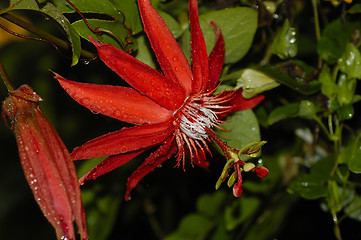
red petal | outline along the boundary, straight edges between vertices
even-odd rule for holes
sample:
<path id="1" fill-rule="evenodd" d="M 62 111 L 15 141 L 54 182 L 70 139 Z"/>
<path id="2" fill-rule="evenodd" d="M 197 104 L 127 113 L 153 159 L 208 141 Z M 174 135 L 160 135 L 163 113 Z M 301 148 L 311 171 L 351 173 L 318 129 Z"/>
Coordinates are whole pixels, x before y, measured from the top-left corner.
<path id="1" fill-rule="evenodd" d="M 146 149 L 142 149 L 135 151 L 118 155 L 111 156 L 107 158 L 97 165 L 87 173 L 80 178 L 79 180 L 80 184 L 82 184 L 86 181 L 93 179 L 95 179 L 100 176 L 105 174 L 121 166 L 134 158 L 148 149 L 147 147 Z"/>
<path id="2" fill-rule="evenodd" d="M 214 24 L 216 23 L 211 22 L 212 25 L 216 32 L 216 43 L 209 56 L 209 81 L 207 86 L 207 91 L 209 91 L 213 90 L 216 86 L 222 71 L 225 57 L 225 45 L 223 37 L 221 31 L 219 27 Z"/>
<path id="3" fill-rule="evenodd" d="M 156 145 L 165 140 L 169 136 L 173 133 L 173 126 L 171 121 L 166 122 L 139 126 L 129 128 L 123 128 L 122 130 L 106 134 L 89 141 L 83 145 L 79 147 L 75 148 L 71 154 L 74 160 L 85 159 L 104 156 L 117 155 L 123 153 L 130 152 Z"/>
<path id="4" fill-rule="evenodd" d="M 208 58 L 205 41 L 203 35 L 199 22 L 198 9 L 198 5 L 197 0 L 189 0 L 189 17 L 191 33 L 191 50 L 192 54 L 193 74 L 193 80 L 192 89 L 193 93 L 198 93 L 202 88 L 202 86 L 207 84 L 209 75 L 209 71 Z"/>
<path id="5" fill-rule="evenodd" d="M 90 37 L 89 38 L 97 48 L 100 59 L 111 69 L 115 72 L 128 83 L 136 89 L 143 95 L 145 95 L 153 100 L 160 105 L 168 109 L 174 110 L 178 109 L 185 99 L 185 93 L 183 87 L 177 83 L 173 82 L 169 80 L 157 71 L 149 66 L 136 59 L 132 56 L 117 48 L 108 44 L 104 44 L 97 42 Z"/>
<path id="6" fill-rule="evenodd" d="M 190 94 L 192 85 L 192 73 L 188 62 L 178 43 L 177 42 L 163 20 L 158 13 L 152 6 L 149 0 L 138 0 L 138 4 L 140 13 L 144 27 L 144 29 L 148 37 L 152 47 L 157 57 L 159 63 L 166 77 L 176 83 L 180 83 L 184 88 L 186 92 L 186 96 Z"/>
<path id="7" fill-rule="evenodd" d="M 94 112 L 100 113 L 125 122 L 136 124 L 164 122 L 172 117 L 173 112 L 166 109 L 160 106 L 150 99 L 140 94 L 135 90 L 131 88 L 116 86 L 101 85 L 75 82 L 67 80 L 56 74 L 54 78 L 58 80 L 60 84 L 74 100 Z"/>
<path id="8" fill-rule="evenodd" d="M 160 167 L 160 165 L 172 156 L 177 150 L 177 149 L 176 145 L 174 141 L 169 139 L 146 159 L 130 177 L 128 178 L 127 189 L 125 196 L 126 201 L 130 199 L 130 193 L 132 189 L 134 189 L 140 180 L 149 173 L 153 171 L 155 168 Z"/>
<path id="9" fill-rule="evenodd" d="M 219 119 L 223 119 L 224 118 L 230 114 L 238 111 L 243 110 L 254 108 L 256 106 L 264 99 L 264 95 L 258 95 L 252 98 L 248 99 L 243 98 L 242 93 L 242 88 L 238 90 L 234 91 L 234 95 L 232 99 L 231 100 L 226 102 L 225 105 L 230 106 L 232 106 L 232 109 L 228 112 L 217 115 Z M 230 91 L 226 91 L 221 94 L 229 94 Z"/>

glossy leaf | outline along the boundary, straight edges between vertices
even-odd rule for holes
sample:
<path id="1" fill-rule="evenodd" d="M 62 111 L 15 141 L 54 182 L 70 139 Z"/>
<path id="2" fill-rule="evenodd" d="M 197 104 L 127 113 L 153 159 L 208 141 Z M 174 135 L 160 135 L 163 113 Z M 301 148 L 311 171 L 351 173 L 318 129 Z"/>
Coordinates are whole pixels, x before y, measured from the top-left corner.
<path id="1" fill-rule="evenodd" d="M 279 86 L 279 83 L 277 82 L 272 78 L 259 71 L 252 69 L 247 68 L 243 70 L 241 75 L 239 79 L 237 79 L 237 88 L 241 88 L 243 89 L 242 96 L 247 99 L 253 97 L 263 92 Z"/>
<path id="2" fill-rule="evenodd" d="M 235 7 L 237 8 L 232 8 L 209 12 L 200 16 L 200 21 L 201 25 L 207 45 L 208 54 L 215 44 L 215 35 L 214 30 L 209 23 L 212 21 L 219 27 L 220 27 L 224 38 L 226 47 L 225 62 L 227 64 L 234 63 L 243 58 L 250 48 L 255 33 L 257 28 L 257 11 L 251 8 L 243 7 Z"/>
<path id="3" fill-rule="evenodd" d="M 340 68 L 340 70 L 347 74 L 348 79 L 349 78 L 354 78 L 361 79 L 361 56 L 360 51 L 351 43 L 347 43 L 345 51 L 341 58 L 338 60 L 338 64 Z"/>
<path id="4" fill-rule="evenodd" d="M 215 131 L 217 134 L 219 136 L 231 146 L 239 149 L 241 147 L 249 143 L 255 142 L 259 142 L 261 140 L 260 135 L 260 131 L 258 122 L 252 110 L 244 110 L 231 115 L 225 119 L 225 121 L 221 127 L 227 130 L 232 130 L 229 132 L 217 129 Z"/>
<path id="5" fill-rule="evenodd" d="M 272 44 L 272 53 L 275 54 L 282 59 L 285 59 L 295 57 L 297 53 L 297 44 L 296 33 L 296 29 L 290 26 L 288 19 L 286 19 L 282 27 L 278 33 L 275 37 Z"/>
<path id="6" fill-rule="evenodd" d="M 290 70 L 293 73 L 294 70 L 298 68 L 298 66 L 296 65 L 291 64 L 290 68 L 279 66 L 274 66 L 263 68 L 260 70 L 264 73 L 281 83 L 297 91 L 302 94 L 308 95 L 313 94 L 319 91 L 321 87 L 321 83 L 320 82 L 316 80 L 310 81 L 305 81 L 301 76 L 306 74 L 304 73 L 299 77 L 291 77 L 289 74 Z M 305 77 L 304 75 L 303 78 Z"/>
<path id="7" fill-rule="evenodd" d="M 321 38 L 317 44 L 317 52 L 327 63 L 332 64 L 336 62 L 343 54 L 345 50 L 351 34 L 354 28 L 354 24 L 349 22 L 343 23 L 339 18 L 326 26 L 322 32 Z"/>

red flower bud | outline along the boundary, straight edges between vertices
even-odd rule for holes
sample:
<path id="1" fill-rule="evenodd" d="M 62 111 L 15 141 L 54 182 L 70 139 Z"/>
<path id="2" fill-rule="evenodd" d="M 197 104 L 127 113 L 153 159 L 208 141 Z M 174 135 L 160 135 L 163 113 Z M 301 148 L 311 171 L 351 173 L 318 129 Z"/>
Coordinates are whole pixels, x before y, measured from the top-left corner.
<path id="1" fill-rule="evenodd" d="M 266 168 L 262 166 L 260 167 L 255 168 L 255 171 L 258 177 L 263 178 L 267 176 L 269 172 L 270 171 Z"/>
<path id="2" fill-rule="evenodd" d="M 10 96 L 4 101 L 2 105 L 4 113 L 12 120 L 12 129 L 16 137 L 21 163 L 27 180 L 33 193 L 34 197 L 38 204 L 44 215 L 53 226 L 55 228 L 58 239 L 75 239 L 73 220 L 76 222 L 79 233 L 83 239 L 88 239 L 87 232 L 79 185 L 77 179 L 75 167 L 68 151 L 61 139 L 52 125 L 45 117 L 38 103 L 42 99 L 27 85 L 23 85 L 15 91 L 10 92 Z"/>

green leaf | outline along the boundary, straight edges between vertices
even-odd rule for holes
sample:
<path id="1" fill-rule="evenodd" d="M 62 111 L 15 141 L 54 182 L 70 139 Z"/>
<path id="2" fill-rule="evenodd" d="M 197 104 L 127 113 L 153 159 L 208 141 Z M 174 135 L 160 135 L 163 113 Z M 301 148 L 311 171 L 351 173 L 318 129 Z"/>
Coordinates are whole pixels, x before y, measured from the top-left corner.
<path id="1" fill-rule="evenodd" d="M 200 16 L 200 21 L 207 46 L 208 53 L 212 49 L 215 43 L 215 38 L 214 29 L 210 26 L 209 22 L 212 21 L 216 23 L 220 27 L 225 40 L 226 51 L 225 58 L 225 62 L 226 64 L 238 62 L 239 60 L 243 58 L 250 48 L 257 28 L 257 11 L 251 8 L 243 7 L 238 7 L 234 8 L 222 9 L 223 10 L 209 12 Z"/>
<path id="2" fill-rule="evenodd" d="M 221 127 L 227 130 L 232 130 L 228 132 L 218 129 L 215 130 L 218 136 L 228 143 L 231 147 L 239 148 L 249 143 L 261 141 L 260 137 L 260 133 L 259 126 L 257 119 L 251 109 L 248 110 L 240 111 L 229 116 L 225 120 L 225 121 Z"/>
<path id="3" fill-rule="evenodd" d="M 313 102 L 306 100 L 302 100 L 300 103 L 299 107 L 299 111 L 298 115 L 301 117 L 310 117 L 312 118 L 317 112 L 315 105 L 314 106 Z"/>
<path id="4" fill-rule="evenodd" d="M 338 93 L 337 94 L 337 99 L 340 105 L 348 104 L 352 103 L 354 94 L 356 89 L 356 83 L 357 83 L 355 78 L 349 79 L 348 80 L 345 74 L 340 74 L 338 81 L 339 89 Z"/>
<path id="5" fill-rule="evenodd" d="M 165 236 L 164 240 L 191 240 L 204 239 L 207 235 L 209 231 L 213 226 L 212 222 L 205 217 L 199 214 L 189 214 L 181 220 L 181 222 L 177 230 L 166 237 Z"/>
<path id="6" fill-rule="evenodd" d="M 271 89 L 276 87 L 280 84 L 273 79 L 259 71 L 252 69 L 248 68 L 243 70 L 241 75 L 237 80 L 237 87 L 235 88 L 241 88 L 243 89 L 242 96 L 247 99 L 255 96 L 260 93 Z"/>
<path id="7" fill-rule="evenodd" d="M 360 51 L 351 43 L 347 43 L 345 51 L 341 58 L 338 60 L 338 64 L 342 72 L 346 73 L 348 78 L 356 78 L 361 79 L 361 56 Z"/>
<path id="8" fill-rule="evenodd" d="M 76 65 L 79 60 L 81 50 L 81 46 L 80 39 L 78 35 L 75 31 L 70 24 L 68 20 L 62 13 L 59 9 L 52 4 L 48 2 L 44 6 L 40 7 L 35 0 L 11 0 L 9 8 L 13 10 L 29 10 L 37 12 L 44 15 L 50 19 L 52 19 L 59 24 L 66 34 L 68 39 L 71 44 L 72 52 L 73 53 L 72 60 L 72 66 Z"/>
<path id="9" fill-rule="evenodd" d="M 89 239 L 106 240 L 111 232 L 113 228 L 115 221 L 117 217 L 118 209 L 122 200 L 122 195 L 104 194 L 99 194 L 100 189 L 95 186 L 91 189 L 83 190 L 82 193 L 83 202 L 86 210 L 86 220 L 88 229 Z"/>
<path id="10" fill-rule="evenodd" d="M 339 88 L 337 84 L 332 81 L 330 69 L 328 65 L 326 64 L 324 64 L 322 68 L 321 72 L 319 76 L 319 80 L 321 83 L 321 92 L 326 96 L 329 98 L 331 98 L 335 95 L 337 94 Z"/>
<path id="11" fill-rule="evenodd" d="M 293 78 L 289 75 L 288 71 L 294 71 L 294 69 L 288 69 L 281 66 L 273 66 L 269 67 L 263 68 L 260 70 L 269 76 L 275 79 L 279 82 L 303 94 L 308 95 L 313 94 L 319 91 L 321 87 L 321 83 L 320 82 L 316 80 L 310 81 L 302 80 L 308 75 L 304 76 L 301 76 Z M 289 67 L 293 67 L 295 66 L 291 66 Z M 301 75 L 305 75 L 305 72 L 304 74 Z"/>
<path id="12" fill-rule="evenodd" d="M 344 210 L 345 212 L 350 218 L 355 220 L 361 222 L 361 197 L 360 195 L 356 195 L 353 199 L 350 204 L 346 206 Z"/>
<path id="13" fill-rule="evenodd" d="M 197 208 L 198 212 L 210 218 L 215 217 L 221 212 L 225 199 L 227 195 L 224 191 L 219 190 L 214 192 L 210 194 L 205 194 L 200 197 L 197 202 Z"/>
<path id="14" fill-rule="evenodd" d="M 350 171 L 354 172 L 355 173 L 361 173 L 361 146 L 360 137 L 361 135 L 357 135 L 359 136 L 353 141 L 351 147 L 347 150 L 349 150 L 349 159 L 348 164 Z"/>
<path id="15" fill-rule="evenodd" d="M 162 12 L 160 11 L 159 13 L 163 19 L 166 23 L 172 34 L 173 34 L 174 38 L 176 38 L 180 37 L 183 32 L 183 31 L 180 26 L 178 22 L 170 15 L 164 12 Z"/>
<path id="16" fill-rule="evenodd" d="M 337 109 L 337 114 L 340 121 L 351 119 L 354 115 L 354 109 L 352 104 L 346 104 Z"/>
<path id="17" fill-rule="evenodd" d="M 334 64 L 341 57 L 345 50 L 351 34 L 356 25 L 349 22 L 343 23 L 339 18 L 325 27 L 322 33 L 321 39 L 319 41 L 317 45 L 317 51 L 320 56 L 329 64 Z"/>
<path id="18" fill-rule="evenodd" d="M 252 197 L 248 197 L 246 198 L 241 198 L 237 201 L 233 201 L 232 205 L 226 207 L 224 214 L 226 227 L 227 230 L 233 230 L 240 224 L 245 221 L 255 213 L 260 205 L 260 201 L 258 198 Z"/>
<path id="19" fill-rule="evenodd" d="M 359 4 L 354 4 L 348 11 L 348 13 L 353 14 L 361 13 L 361 4 L 357 3 Z"/>
<path id="20" fill-rule="evenodd" d="M 285 59 L 295 57 L 297 54 L 297 45 L 296 32 L 295 28 L 291 27 L 289 23 L 288 19 L 286 19 L 280 31 L 278 32 L 273 41 L 271 49 L 272 49 L 272 53 L 275 54 L 282 59 Z"/>
<path id="21" fill-rule="evenodd" d="M 274 123 L 284 119 L 293 117 L 297 117 L 299 112 L 299 108 L 300 104 L 298 103 L 291 103 L 284 106 L 279 107 L 273 110 L 270 114 L 268 118 L 268 124 L 272 125 Z"/>
<path id="22" fill-rule="evenodd" d="M 290 185 L 288 190 L 291 192 L 297 192 L 301 196 L 306 199 L 317 199 L 323 197 L 327 197 L 328 193 L 327 182 L 330 178 L 330 172 L 332 171 L 333 165 L 335 160 L 333 156 L 328 156 L 316 162 L 314 166 L 313 165 L 309 174 L 300 175 L 293 180 Z"/>

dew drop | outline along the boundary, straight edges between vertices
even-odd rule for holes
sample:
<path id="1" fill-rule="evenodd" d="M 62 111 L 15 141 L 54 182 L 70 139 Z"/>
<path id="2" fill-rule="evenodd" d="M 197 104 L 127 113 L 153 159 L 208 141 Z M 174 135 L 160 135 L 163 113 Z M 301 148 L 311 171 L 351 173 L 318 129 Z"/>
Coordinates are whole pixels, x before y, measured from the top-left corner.
<path id="1" fill-rule="evenodd" d="M 90 100 L 91 99 L 86 98 L 82 98 L 80 101 L 80 102 L 82 105 L 86 105 L 89 104 Z"/>
<path id="2" fill-rule="evenodd" d="M 120 151 L 122 152 L 120 153 L 124 153 L 128 151 L 128 148 L 126 146 L 122 146 Z"/>
<path id="3" fill-rule="evenodd" d="M 114 110 L 113 113 L 116 118 L 119 118 L 121 114 L 120 110 Z"/>
<path id="4" fill-rule="evenodd" d="M 177 58 L 179 57 L 175 56 L 171 59 L 175 62 L 179 59 Z"/>

